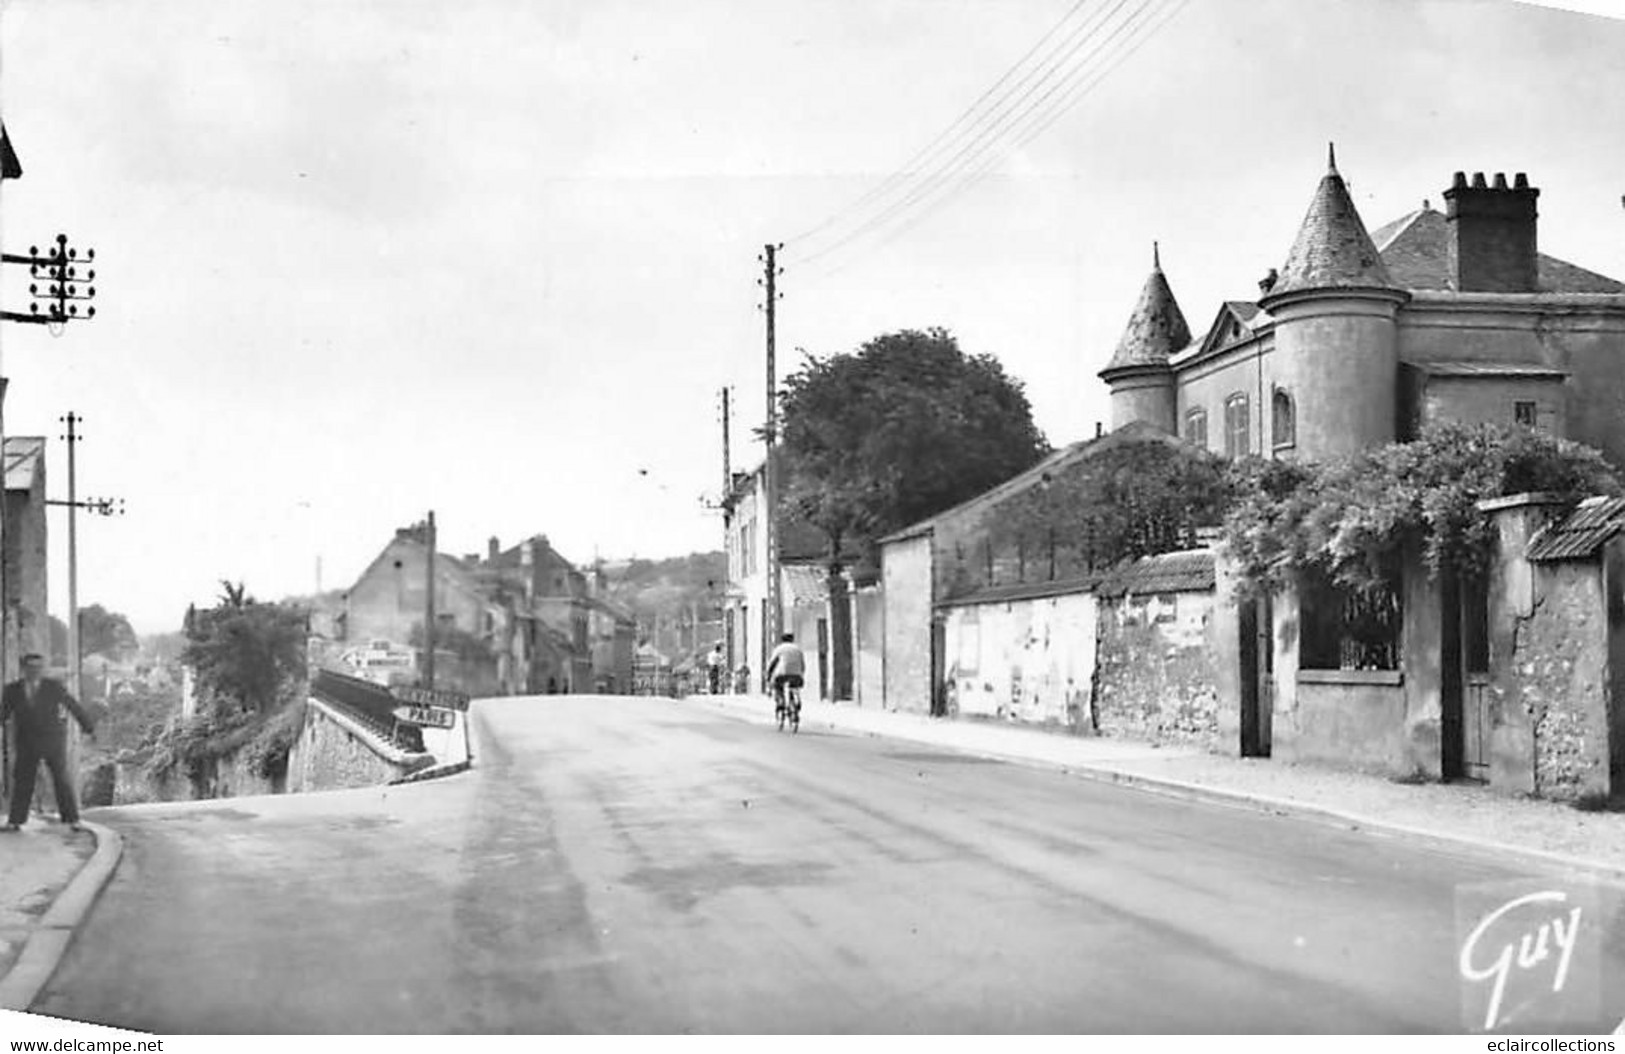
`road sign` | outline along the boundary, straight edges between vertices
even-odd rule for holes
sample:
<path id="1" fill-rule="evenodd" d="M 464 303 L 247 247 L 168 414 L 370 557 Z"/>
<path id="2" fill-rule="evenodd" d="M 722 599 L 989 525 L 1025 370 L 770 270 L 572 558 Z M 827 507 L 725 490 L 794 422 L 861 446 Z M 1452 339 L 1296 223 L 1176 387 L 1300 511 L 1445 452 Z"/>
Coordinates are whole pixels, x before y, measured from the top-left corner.
<path id="1" fill-rule="evenodd" d="M 465 711 L 469 708 L 470 698 L 464 693 L 440 689 L 429 689 L 407 686 L 395 686 L 390 689 L 392 695 L 401 702 L 421 706 L 439 707 L 459 711 Z"/>
<path id="2" fill-rule="evenodd" d="M 397 720 L 422 727 L 449 729 L 455 726 L 456 716 L 454 711 L 437 707 L 423 706 L 404 706 L 393 709 L 393 715 Z"/>

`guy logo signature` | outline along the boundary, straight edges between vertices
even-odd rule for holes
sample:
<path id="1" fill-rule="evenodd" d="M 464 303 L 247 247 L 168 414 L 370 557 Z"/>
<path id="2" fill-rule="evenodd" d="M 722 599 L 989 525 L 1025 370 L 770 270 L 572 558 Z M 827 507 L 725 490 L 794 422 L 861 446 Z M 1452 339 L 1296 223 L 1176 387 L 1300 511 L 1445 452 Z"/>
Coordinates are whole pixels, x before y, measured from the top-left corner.
<path id="1" fill-rule="evenodd" d="M 1475 983 L 1493 983 L 1483 1027 L 1485 1031 L 1492 1031 L 1497 1023 L 1509 979 L 1519 970 L 1519 976 L 1544 968 L 1552 969 L 1551 992 L 1561 994 L 1567 981 L 1583 909 L 1578 906 L 1564 908 L 1570 898 L 1565 892 L 1546 890 L 1514 898 L 1484 916 L 1468 935 L 1457 960 L 1462 978 Z M 1521 925 L 1496 925 L 1519 909 L 1540 904 L 1542 911 L 1525 913 L 1531 917 Z M 1556 956 L 1550 967 L 1542 967 Z"/>

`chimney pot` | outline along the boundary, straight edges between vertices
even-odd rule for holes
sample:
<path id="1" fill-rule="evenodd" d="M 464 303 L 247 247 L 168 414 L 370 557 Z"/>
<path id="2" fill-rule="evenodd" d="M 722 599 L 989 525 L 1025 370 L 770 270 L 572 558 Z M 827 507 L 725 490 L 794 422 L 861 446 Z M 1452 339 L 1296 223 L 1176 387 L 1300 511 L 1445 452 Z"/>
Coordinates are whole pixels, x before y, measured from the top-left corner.
<path id="1" fill-rule="evenodd" d="M 498 536 L 491 536 L 488 540 L 488 559 L 493 561 L 500 555 L 500 546 Z"/>
<path id="2" fill-rule="evenodd" d="M 1465 172 L 1461 171 L 1454 172 L 1452 187 L 1457 188 L 1463 188 L 1467 187 L 1467 182 Z"/>
<path id="3" fill-rule="evenodd" d="M 1521 172 L 1516 174 L 1514 182 L 1515 189 L 1528 189 L 1529 186 L 1526 173 Z"/>
<path id="4" fill-rule="evenodd" d="M 1508 184 L 1504 173 L 1495 173 L 1493 187 L 1498 190 L 1504 190 L 1508 189 Z"/>
<path id="5" fill-rule="evenodd" d="M 1472 187 L 1476 189 L 1487 189 L 1486 175 L 1482 172 L 1475 172 L 1473 176 Z"/>

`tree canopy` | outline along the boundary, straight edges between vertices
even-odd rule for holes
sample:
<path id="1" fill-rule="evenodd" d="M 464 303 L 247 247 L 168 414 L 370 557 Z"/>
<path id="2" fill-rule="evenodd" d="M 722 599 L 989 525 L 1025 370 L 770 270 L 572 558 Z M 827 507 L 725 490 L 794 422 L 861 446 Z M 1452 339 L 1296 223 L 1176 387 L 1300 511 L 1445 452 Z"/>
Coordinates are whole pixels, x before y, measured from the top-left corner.
<path id="1" fill-rule="evenodd" d="M 93 604 L 79 609 L 79 623 L 81 636 L 80 651 L 82 655 L 103 654 L 120 659 L 125 653 L 139 649 L 139 640 L 125 615 L 105 609 L 101 604 Z"/>
<path id="2" fill-rule="evenodd" d="M 946 329 L 903 330 L 872 339 L 854 353 L 809 359 L 786 379 L 782 395 L 783 442 L 786 458 L 785 500 L 826 536 L 832 561 L 851 551 L 872 553 L 877 538 L 975 496 L 1035 463 L 1048 450 L 1020 381 L 1010 377 L 992 355 L 966 355 Z"/>
<path id="3" fill-rule="evenodd" d="M 1415 441 L 1390 444 L 1342 461 L 1306 466 L 1256 461 L 1240 467 L 1236 502 L 1225 524 L 1226 545 L 1238 562 L 1244 589 L 1272 591 L 1313 568 L 1348 588 L 1368 589 L 1387 583 L 1406 549 L 1418 551 L 1431 575 L 1445 571 L 1476 578 L 1486 569 L 1493 545 L 1492 522 L 1476 507 L 1480 501 L 1525 492 L 1547 492 L 1568 503 L 1595 494 L 1619 494 L 1622 478 L 1597 450 L 1528 427 L 1448 424 L 1429 428 Z"/>
<path id="4" fill-rule="evenodd" d="M 217 700 L 234 702 L 241 711 L 266 714 L 281 705 L 286 688 L 302 676 L 306 665 L 307 613 L 302 607 L 272 603 L 261 603 L 248 596 L 242 586 L 226 582 L 222 596 L 213 609 L 189 612 L 185 629 L 187 644 L 181 660 L 193 668 L 200 690 Z"/>

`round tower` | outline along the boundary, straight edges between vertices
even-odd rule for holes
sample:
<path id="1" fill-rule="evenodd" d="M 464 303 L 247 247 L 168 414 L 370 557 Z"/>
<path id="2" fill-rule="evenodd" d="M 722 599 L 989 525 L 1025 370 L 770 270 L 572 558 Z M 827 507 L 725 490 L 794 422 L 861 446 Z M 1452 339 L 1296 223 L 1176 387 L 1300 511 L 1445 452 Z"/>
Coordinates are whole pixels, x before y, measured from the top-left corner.
<path id="1" fill-rule="evenodd" d="M 1170 357 L 1191 343 L 1190 331 L 1160 266 L 1160 251 L 1153 243 L 1153 268 L 1111 361 L 1099 374 L 1110 388 L 1113 430 L 1139 420 L 1172 434 L 1177 433 L 1176 385 Z"/>
<path id="2" fill-rule="evenodd" d="M 1410 295 L 1392 281 L 1329 153 L 1329 163 L 1279 277 L 1258 305 L 1274 319 L 1274 346 L 1266 365 L 1271 390 L 1262 393 L 1265 430 L 1280 443 L 1290 442 L 1293 458 L 1316 462 L 1352 454 L 1396 439 L 1398 355 L 1396 314 Z"/>

